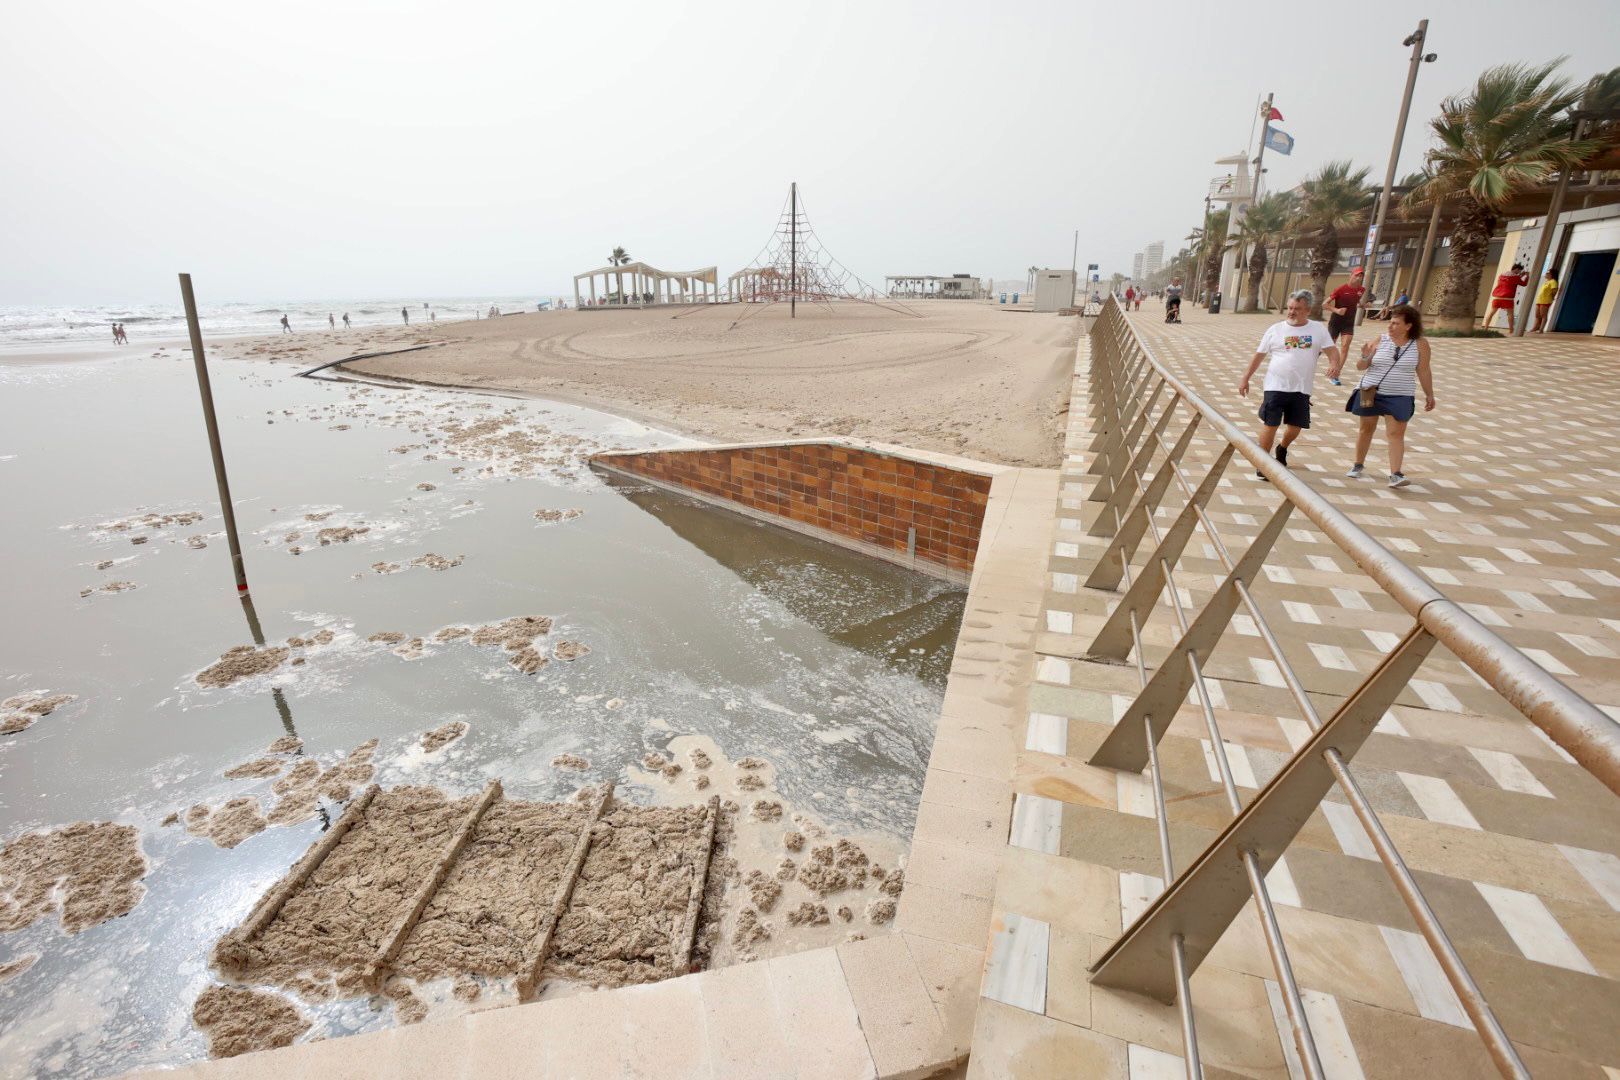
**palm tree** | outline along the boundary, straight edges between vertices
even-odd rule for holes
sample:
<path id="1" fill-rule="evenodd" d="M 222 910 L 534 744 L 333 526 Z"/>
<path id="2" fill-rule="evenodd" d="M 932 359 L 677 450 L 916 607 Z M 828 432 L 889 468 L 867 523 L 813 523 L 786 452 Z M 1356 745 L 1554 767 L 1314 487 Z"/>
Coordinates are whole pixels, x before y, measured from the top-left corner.
<path id="1" fill-rule="evenodd" d="M 1219 286 L 1221 260 L 1227 245 L 1226 238 L 1230 217 L 1230 208 L 1217 211 L 1210 215 L 1208 230 L 1203 233 L 1200 249 L 1203 268 L 1203 292 L 1206 297 L 1211 296 Z"/>
<path id="2" fill-rule="evenodd" d="M 1446 98 L 1430 127 L 1437 141 L 1426 157 L 1430 175 L 1413 194 L 1422 201 L 1448 200 L 1459 213 L 1450 238 L 1450 264 L 1442 285 L 1436 325 L 1441 329 L 1472 330 L 1479 288 L 1489 242 L 1509 201 L 1518 193 L 1546 182 L 1561 169 L 1579 167 L 1601 144 L 1599 140 L 1576 140 L 1569 112 L 1579 96 L 1566 80 L 1553 77 L 1562 60 L 1535 66 L 1508 64 L 1487 69 L 1468 92 Z"/>
<path id="3" fill-rule="evenodd" d="M 1235 311 L 1261 311 L 1260 289 L 1268 262 L 1269 248 L 1289 226 L 1297 211 L 1297 197 L 1291 192 L 1274 192 L 1266 195 L 1247 209 L 1244 219 L 1240 224 L 1238 237 L 1241 244 L 1251 246 L 1252 250 L 1248 261 L 1249 299 L 1246 306 L 1240 297 Z"/>
<path id="4" fill-rule="evenodd" d="M 609 265 L 615 266 L 627 264 L 632 260 L 623 247 L 614 247 L 609 258 Z"/>
<path id="5" fill-rule="evenodd" d="M 1314 294 L 1313 317 L 1320 318 L 1328 280 L 1337 264 L 1339 248 L 1337 236 L 1339 231 L 1360 223 L 1369 208 L 1373 193 L 1367 186 L 1368 169 L 1353 170 L 1351 161 L 1328 162 L 1300 184 L 1301 235 L 1315 237 L 1309 260 Z"/>

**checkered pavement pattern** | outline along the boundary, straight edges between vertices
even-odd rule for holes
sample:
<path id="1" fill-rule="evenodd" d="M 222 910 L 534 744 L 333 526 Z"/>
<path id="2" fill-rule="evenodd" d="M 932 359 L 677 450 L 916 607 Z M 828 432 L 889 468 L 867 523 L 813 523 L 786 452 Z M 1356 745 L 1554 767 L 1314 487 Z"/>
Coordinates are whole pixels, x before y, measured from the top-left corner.
<path id="1" fill-rule="evenodd" d="M 1603 341 L 1554 339 L 1433 341 L 1437 408 L 1409 425 L 1406 489 L 1385 488 L 1381 432 L 1363 480 L 1348 480 L 1356 422 L 1343 408 L 1355 380 L 1334 388 L 1320 373 L 1312 426 L 1293 449 L 1289 466 L 1368 532 L 1546 670 L 1620 719 L 1620 459 L 1612 448 L 1620 414 L 1620 349 Z M 1354 759 L 1352 769 L 1523 1060 L 1536 1077 L 1620 1077 L 1620 801 L 1443 648 L 1436 648 Z M 1091 495 L 1088 343 L 1082 338 L 1027 720 L 1015 769 L 1012 835 L 998 871 L 993 931 L 968 1075 L 1184 1076 L 1176 1008 L 1088 983 L 1087 969 L 1164 887 L 1148 780 L 1085 764 L 1139 688 L 1135 666 L 1087 661 L 1088 646 L 1121 595 L 1083 586 L 1106 541 L 1086 534 L 1101 505 Z M 1328 1077 L 1481 1078 L 1497 1072 L 1347 802 L 1333 790 L 1267 878 Z M 1413 621 L 1302 515 L 1293 515 L 1252 592 L 1319 713 L 1326 718 L 1410 628 Z M 1274 972 L 1251 904 L 1191 980 L 1206 1076 L 1301 1077 Z M 1205 667 L 1227 757 L 1246 803 L 1310 733 L 1254 621 L 1241 609 Z M 1130 316 L 1134 329 L 1167 367 L 1243 427 L 1253 425 L 1258 394 L 1245 402 L 1234 389 L 1270 317 L 1187 313 L 1177 327 L 1148 310 Z M 1183 868 L 1231 821 L 1201 710 L 1188 700 L 1160 745 L 1176 865 Z M 1236 457 L 1207 507 L 1227 548 L 1236 559 L 1281 498 Z M 1225 573 L 1201 528 L 1175 568 L 1175 586 L 1190 619 Z M 1143 626 L 1143 655 L 1152 669 L 1178 637 L 1168 592 Z M 1182 463 L 1195 486 L 1225 442 L 1201 425 Z M 1184 503 L 1174 484 L 1154 518 L 1162 533 Z M 1151 532 L 1134 556 L 1133 578 L 1154 548 Z"/>

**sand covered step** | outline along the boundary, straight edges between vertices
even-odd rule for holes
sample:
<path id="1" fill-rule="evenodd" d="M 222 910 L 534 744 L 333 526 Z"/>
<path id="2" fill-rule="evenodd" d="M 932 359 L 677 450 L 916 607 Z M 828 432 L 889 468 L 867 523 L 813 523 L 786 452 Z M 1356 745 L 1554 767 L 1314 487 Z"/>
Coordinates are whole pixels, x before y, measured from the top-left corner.
<path id="1" fill-rule="evenodd" d="M 671 975 L 672 958 L 685 952 L 682 936 L 691 933 L 687 923 L 695 873 L 707 864 L 713 836 L 709 806 L 701 804 L 687 807 L 614 807 L 597 825 L 570 902 L 558 926 L 544 973 L 602 987 L 656 981 Z"/>
<path id="2" fill-rule="evenodd" d="M 293 988 L 319 996 L 321 984 L 335 984 L 335 990 L 351 993 L 362 991 L 369 968 L 388 945 L 390 939 L 479 797 L 451 799 L 436 788 L 404 787 L 378 792 L 365 810 L 301 883 L 290 890 L 274 915 L 253 936 L 230 934 L 215 952 L 219 969 L 240 979 Z"/>
<path id="3" fill-rule="evenodd" d="M 502 801 L 491 806 L 481 819 L 474 835 L 407 937 L 393 966 L 394 973 L 422 980 L 451 975 L 469 975 L 496 978 L 518 975 L 543 928 L 589 809 L 584 805 Z"/>

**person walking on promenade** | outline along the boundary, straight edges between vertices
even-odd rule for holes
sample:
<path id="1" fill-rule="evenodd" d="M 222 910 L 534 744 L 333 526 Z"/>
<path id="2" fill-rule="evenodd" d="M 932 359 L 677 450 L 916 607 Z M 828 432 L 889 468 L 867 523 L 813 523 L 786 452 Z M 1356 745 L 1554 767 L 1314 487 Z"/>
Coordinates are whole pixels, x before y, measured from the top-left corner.
<path id="1" fill-rule="evenodd" d="M 402 307 L 402 318 L 405 325 L 409 326 L 409 311 L 407 307 Z"/>
<path id="2" fill-rule="evenodd" d="M 1508 319 L 1508 328 L 1512 330 L 1516 296 L 1519 289 L 1529 283 L 1529 278 L 1524 269 L 1523 264 L 1515 262 L 1508 273 L 1499 275 L 1493 290 L 1483 329 L 1492 329 L 1498 310 L 1506 311 Z"/>
<path id="3" fill-rule="evenodd" d="M 1354 480 L 1364 476 L 1364 463 L 1376 430 L 1379 415 L 1385 417 L 1385 432 L 1389 447 L 1389 488 L 1403 488 L 1409 482 L 1404 473 L 1405 429 L 1414 413 L 1417 383 L 1423 387 L 1426 412 L 1435 409 L 1429 342 L 1424 340 L 1421 313 L 1408 303 L 1392 310 L 1388 331 L 1376 342 L 1365 343 L 1356 367 L 1365 372 L 1346 404 L 1346 410 L 1360 418 L 1354 462 L 1346 476 Z"/>
<path id="4" fill-rule="evenodd" d="M 351 325 L 350 315 L 346 312 L 342 318 L 345 329 L 349 329 Z"/>
<path id="5" fill-rule="evenodd" d="M 1364 293 L 1364 272 L 1362 268 L 1354 268 L 1348 282 L 1332 292 L 1325 307 L 1329 314 L 1328 329 L 1341 356 L 1347 358 L 1352 344 L 1358 307 Z M 1341 384 L 1336 372 L 1330 376 L 1330 382 L 1337 386 Z"/>
<path id="6" fill-rule="evenodd" d="M 280 319 L 280 323 L 283 333 L 290 334 L 292 333 L 288 316 L 284 313 Z"/>
<path id="7" fill-rule="evenodd" d="M 1261 425 L 1259 440 L 1261 448 L 1271 455 L 1275 444 L 1275 459 L 1287 468 L 1289 447 L 1310 424 L 1310 398 L 1318 360 L 1327 357 L 1329 378 L 1336 380 L 1344 362 L 1327 326 L 1308 317 L 1314 298 L 1310 290 L 1297 290 L 1288 296 L 1285 319 L 1266 329 L 1237 388 L 1240 396 L 1248 397 L 1251 379 L 1262 362 L 1269 360 L 1264 379 L 1262 400 L 1258 414 Z M 1263 472 L 1256 475 L 1265 480 Z"/>
<path id="8" fill-rule="evenodd" d="M 1558 291 L 1558 284 L 1555 270 L 1548 270 L 1538 288 L 1535 298 L 1535 321 L 1532 332 L 1544 333 L 1548 313 Z"/>
<path id="9" fill-rule="evenodd" d="M 329 329 L 335 329 L 336 323 L 334 315 L 330 312 L 328 316 L 329 322 Z"/>
<path id="10" fill-rule="evenodd" d="M 1134 286 L 1126 287 L 1124 294 L 1124 310 L 1128 311 L 1132 310 L 1132 304 L 1134 301 L 1136 293 Z"/>

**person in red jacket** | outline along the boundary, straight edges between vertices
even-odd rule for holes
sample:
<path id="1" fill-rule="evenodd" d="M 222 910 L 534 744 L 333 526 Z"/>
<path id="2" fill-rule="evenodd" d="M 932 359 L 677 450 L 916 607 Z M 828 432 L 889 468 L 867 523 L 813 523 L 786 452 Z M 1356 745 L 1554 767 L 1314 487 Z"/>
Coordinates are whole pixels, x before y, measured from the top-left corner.
<path id="1" fill-rule="evenodd" d="M 1491 330 L 1498 310 L 1506 311 L 1508 319 L 1508 329 L 1512 331 L 1516 296 L 1518 289 L 1528 284 L 1529 278 L 1522 263 L 1515 262 L 1508 273 L 1499 275 L 1493 290 L 1483 328 Z"/>

